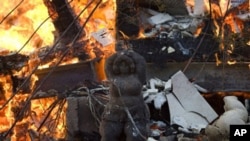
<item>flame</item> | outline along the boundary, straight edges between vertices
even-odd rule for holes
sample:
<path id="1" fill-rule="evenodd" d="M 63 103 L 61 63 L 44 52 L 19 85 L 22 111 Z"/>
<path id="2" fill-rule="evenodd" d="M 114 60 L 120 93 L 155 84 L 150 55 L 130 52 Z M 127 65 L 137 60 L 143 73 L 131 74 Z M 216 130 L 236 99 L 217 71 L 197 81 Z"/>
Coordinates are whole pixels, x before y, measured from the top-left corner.
<path id="1" fill-rule="evenodd" d="M 41 136 L 45 136 L 57 139 L 65 138 L 66 132 L 66 125 L 65 112 L 68 104 L 56 97 L 34 99 L 30 99 L 36 87 L 36 82 L 39 78 L 31 72 L 40 63 L 40 59 L 38 56 L 38 50 L 42 47 L 48 47 L 53 45 L 55 35 L 53 33 L 55 30 L 54 26 L 51 20 L 47 20 L 49 16 L 47 8 L 41 0 L 36 0 L 32 1 L 20 1 L 4 2 L 0 10 L 0 36 L 0 55 L 6 55 L 12 52 L 17 52 L 29 56 L 28 65 L 24 66 L 21 70 L 16 71 L 12 70 L 12 74 L 0 74 L 0 84 L 2 88 L 0 91 L 2 94 L 0 97 L 0 107 L 3 107 L 0 111 L 0 133 L 8 132 L 11 126 L 15 125 L 11 133 L 6 137 L 13 141 L 17 140 L 21 141 L 23 140 L 27 141 L 36 139 L 37 140 L 41 139 Z M 86 43 L 85 51 L 93 58 L 98 58 L 94 65 L 99 80 L 104 80 L 106 77 L 103 70 L 105 61 L 105 59 L 115 52 L 115 42 L 113 41 L 104 46 L 94 38 L 93 39 L 92 33 L 104 29 L 108 29 L 109 34 L 113 37 L 115 37 L 115 16 L 116 4 L 115 0 L 102 0 L 100 6 L 96 9 L 91 17 L 89 16 L 99 1 L 80 0 L 82 1 L 72 1 L 70 4 L 73 8 L 76 15 L 91 2 L 95 2 L 80 16 L 81 25 L 88 21 L 84 28 L 85 35 L 83 39 Z M 22 90 L 15 92 L 13 82 L 12 76 L 22 79 L 28 79 L 29 77 L 27 87 L 31 90 L 27 92 Z M 69 57 L 63 61 L 60 65 L 72 64 L 79 62 L 79 58 Z M 52 61 L 39 67 L 39 69 L 47 68 L 58 62 L 58 58 L 56 56 Z M 27 110 L 21 115 L 18 113 L 24 108 Z M 52 108 L 50 106 L 56 103 L 60 103 Z M 11 102 L 6 103 L 7 99 Z M 35 33 L 33 37 L 29 38 Z"/>
<path id="2" fill-rule="evenodd" d="M 218 66 L 222 63 L 219 58 L 218 55 L 218 53 L 215 53 L 216 65 L 217 66 Z"/>
<path id="3" fill-rule="evenodd" d="M 3 92 L 0 92 L 6 95 L 1 95 L 1 99 L 0 100 L 1 105 L 4 104 L 7 98 L 10 97 L 10 93 L 12 90 L 12 86 L 11 77 L 10 75 L 4 76 L 6 75 L 1 75 L 0 78 L 0 84 L 1 84 L 3 89 L 1 91 Z M 8 118 L 8 117 L 12 117 L 13 116 L 9 116 L 10 107 L 6 107 L 0 111 L 0 116 L 1 114 L 0 119 L 1 119 L 0 122 L 1 123 L 0 132 L 6 131 L 10 126 L 12 122 L 12 121 L 9 120 L 13 120 Z"/>
<path id="4" fill-rule="evenodd" d="M 85 28 L 85 32 L 87 33 L 84 39 L 89 41 L 85 51 L 88 52 L 88 56 L 89 54 L 91 58 L 99 58 L 94 63 L 94 68 L 97 76 L 97 80 L 101 81 L 106 79 L 106 74 L 105 76 L 104 69 L 105 59 L 115 52 L 115 42 L 112 42 L 111 44 L 104 46 L 101 45 L 99 41 L 98 43 L 97 40 L 93 38 L 92 33 L 97 32 L 105 28 L 106 28 L 113 38 L 114 39 L 116 33 L 115 32 L 115 23 L 116 13 L 115 15 L 116 9 L 116 1 L 114 0 L 103 0 L 101 4 L 98 9 L 97 8 L 90 19 L 89 16 L 92 11 L 93 11 L 96 4 L 91 5 L 87 10 L 87 11 L 82 14 L 80 18 L 82 25 L 88 18 L 89 22 L 86 24 Z M 76 2 L 76 1 L 71 3 L 72 7 L 75 9 L 76 13 L 78 13 L 90 2 L 87 0 L 82 0 L 84 1 Z"/>
<path id="5" fill-rule="evenodd" d="M 246 2 L 241 1 L 237 1 L 221 0 L 217 3 L 218 2 L 212 2 L 209 4 L 209 1 L 205 0 L 206 2 L 207 7 L 208 11 L 211 11 L 211 16 L 213 21 L 214 27 L 214 32 L 215 36 L 220 40 L 219 47 L 220 51 L 227 53 L 228 57 L 226 58 L 229 60 L 223 60 L 228 63 L 227 64 L 231 65 L 237 63 L 236 60 L 231 60 L 230 55 L 234 49 L 233 45 L 229 43 L 228 44 L 227 38 L 229 37 L 225 36 L 226 27 L 230 27 L 231 32 L 235 34 L 240 34 L 244 28 L 244 21 L 238 18 L 237 15 L 241 10 L 244 11 L 248 11 L 249 5 L 249 1 L 244 1 Z M 218 54 L 215 54 L 216 64 L 217 66 L 222 63 L 218 56 Z M 236 5 L 234 4 L 237 4 L 237 9 L 233 9 Z"/>
<path id="6" fill-rule="evenodd" d="M 21 3 L 19 7 L 15 11 L 11 12 L 14 8 L 20 2 L 18 1 L 4 2 L 0 10 L 0 15 L 1 21 L 10 11 L 11 13 L 0 25 L 0 40 L 1 44 L 0 47 L 2 50 L 15 51 L 13 52 L 20 50 L 39 26 L 48 16 L 47 10 L 42 1 L 40 0 L 36 0 L 32 1 L 26 1 Z M 26 54 L 33 52 L 38 48 L 42 46 L 50 45 L 53 43 L 54 37 L 52 33 L 54 30 L 54 25 L 50 22 L 45 22 L 45 24 L 38 30 L 34 36 L 26 46 L 22 49 L 21 53 Z M 39 13 L 39 16 L 36 15 Z"/>
<path id="7" fill-rule="evenodd" d="M 86 43 L 84 47 L 84 52 L 88 55 L 90 60 L 97 58 L 97 60 L 103 59 L 101 63 L 97 62 L 94 62 L 94 64 L 97 76 L 97 79 L 101 81 L 102 80 L 106 79 L 106 77 L 104 71 L 103 66 L 105 62 L 105 59 L 115 52 L 115 43 L 114 39 L 116 32 L 115 34 L 116 2 L 115 0 L 107 1 L 109 0 L 103 1 L 102 1 L 97 9 L 95 9 L 96 5 L 99 3 L 97 0 L 93 1 L 85 0 L 81 0 L 83 1 L 70 1 L 70 5 L 73 9 L 75 13 L 75 15 L 79 16 L 80 22 L 81 25 L 85 25 L 84 28 L 85 35 L 82 39 Z M 93 37 L 93 33 L 99 32 L 100 31 L 104 29 L 107 29 L 107 34 L 110 34 L 109 38 L 108 35 L 106 41 L 111 43 L 105 43 L 105 45 L 102 45 L 102 43 Z M 65 65 L 69 64 L 78 63 L 79 59 L 74 57 L 72 58 L 69 57 L 68 59 L 64 59 L 62 64 L 61 62 L 60 65 Z M 39 69 L 43 69 L 52 66 L 58 62 L 58 58 L 54 58 L 54 59 L 47 63 L 42 65 L 43 66 L 39 66 Z M 83 12 L 82 14 L 82 10 L 86 8 L 88 8 Z"/>

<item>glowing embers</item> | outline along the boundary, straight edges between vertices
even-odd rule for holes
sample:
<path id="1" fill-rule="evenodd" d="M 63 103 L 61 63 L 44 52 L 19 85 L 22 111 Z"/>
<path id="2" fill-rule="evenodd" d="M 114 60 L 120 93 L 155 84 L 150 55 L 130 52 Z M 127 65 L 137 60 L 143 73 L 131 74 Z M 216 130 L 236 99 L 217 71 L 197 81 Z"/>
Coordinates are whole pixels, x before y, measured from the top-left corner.
<path id="1" fill-rule="evenodd" d="M 67 105 L 66 100 L 64 99 L 60 99 L 57 97 L 49 97 L 47 98 L 43 98 L 35 99 L 31 101 L 32 104 L 30 110 L 31 108 L 31 113 L 30 118 L 32 122 L 31 125 L 31 131 L 33 128 L 33 132 L 37 134 L 34 137 L 37 139 L 41 139 L 41 137 L 45 139 L 48 138 L 60 139 L 64 139 L 66 135 L 66 127 L 65 129 L 66 124 L 65 113 Z"/>
<path id="2" fill-rule="evenodd" d="M 3 139 L 18 140 L 31 140 L 38 139 L 38 140 L 51 138 L 58 139 L 65 137 L 65 112 L 67 105 L 65 102 L 65 99 L 59 99 L 56 95 L 46 98 L 40 93 L 36 94 L 32 94 L 24 92 L 21 88 L 14 88 L 16 82 L 14 80 L 10 75 L 1 75 L 0 80 L 1 88 L 1 95 L 0 102 L 1 106 L 0 115 L 1 123 L 0 134 Z M 32 76 L 30 80 L 37 80 L 36 76 Z M 31 83 L 30 89 L 35 85 L 31 81 Z M 56 94 L 56 90 L 52 93 Z M 18 91 L 14 90 L 17 89 Z"/>
<path id="3" fill-rule="evenodd" d="M 12 86 L 11 77 L 10 75 L 4 76 L 6 75 L 1 75 L 0 77 L 1 91 L 1 95 L 0 102 L 2 106 L 8 98 L 9 98 L 11 93 L 10 93 L 12 90 Z M 4 131 L 8 130 L 8 129 L 13 121 L 14 120 L 10 117 L 13 117 L 10 112 L 9 113 L 11 107 L 4 107 L 0 112 L 1 125 L 2 125 L 0 129 L 0 132 L 4 132 Z"/>

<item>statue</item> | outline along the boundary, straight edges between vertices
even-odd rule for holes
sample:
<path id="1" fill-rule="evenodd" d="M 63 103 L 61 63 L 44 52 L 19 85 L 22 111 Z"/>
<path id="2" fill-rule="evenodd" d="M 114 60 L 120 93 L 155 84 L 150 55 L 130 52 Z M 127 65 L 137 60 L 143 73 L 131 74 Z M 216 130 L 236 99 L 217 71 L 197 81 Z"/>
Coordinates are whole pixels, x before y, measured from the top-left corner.
<path id="1" fill-rule="evenodd" d="M 147 140 L 149 128 L 148 129 L 149 115 L 149 111 L 147 106 L 144 102 L 142 94 L 142 88 L 144 83 L 146 83 L 146 62 L 142 56 L 135 52 L 131 50 L 123 50 L 125 51 L 118 52 L 109 57 L 106 61 L 105 67 L 105 71 L 107 78 L 110 82 L 110 86 L 109 91 L 110 93 L 109 102 L 107 103 L 102 116 L 102 120 L 100 124 L 100 133 L 102 137 L 101 141 L 120 141 L 124 140 L 129 141 L 143 141 Z"/>

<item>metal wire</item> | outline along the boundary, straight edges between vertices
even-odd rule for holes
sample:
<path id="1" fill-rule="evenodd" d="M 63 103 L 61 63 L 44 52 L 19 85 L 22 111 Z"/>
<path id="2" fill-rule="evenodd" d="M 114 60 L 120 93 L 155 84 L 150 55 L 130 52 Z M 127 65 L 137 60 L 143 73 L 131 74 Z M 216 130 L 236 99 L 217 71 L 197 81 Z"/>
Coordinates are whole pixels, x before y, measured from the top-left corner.
<path id="1" fill-rule="evenodd" d="M 52 103 L 47 110 L 48 112 L 44 119 L 42 121 L 40 125 L 37 129 L 38 133 L 42 127 L 47 120 L 51 113 L 57 105 L 61 100 L 62 99 L 58 99 Z"/>
<path id="2" fill-rule="evenodd" d="M 1 24 L 14 12 L 24 1 L 25 0 L 21 0 L 8 14 L 0 21 L 0 25 Z"/>

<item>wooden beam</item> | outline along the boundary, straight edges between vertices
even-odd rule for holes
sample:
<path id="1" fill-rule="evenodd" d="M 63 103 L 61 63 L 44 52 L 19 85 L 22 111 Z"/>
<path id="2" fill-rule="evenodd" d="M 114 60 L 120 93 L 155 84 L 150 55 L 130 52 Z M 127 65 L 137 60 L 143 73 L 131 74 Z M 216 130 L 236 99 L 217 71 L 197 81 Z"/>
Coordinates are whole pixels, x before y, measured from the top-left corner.
<path id="1" fill-rule="evenodd" d="M 225 65 L 216 66 L 216 62 L 194 62 L 189 65 L 187 70 L 184 73 L 190 80 L 209 90 L 211 92 L 219 92 L 223 91 L 226 92 L 239 91 L 243 91 L 250 92 L 250 77 L 249 72 L 250 70 L 249 65 L 250 63 L 240 63 L 233 65 L 229 65 L 225 64 Z M 147 71 L 148 71 L 147 75 L 148 79 L 153 78 L 151 77 L 156 77 L 163 80 L 167 80 L 168 79 L 175 73 L 179 70 L 183 70 L 185 67 L 187 63 L 185 62 L 181 62 L 183 63 L 168 63 L 163 67 L 157 67 L 156 65 L 152 64 L 148 64 L 148 66 Z"/>
<path id="2" fill-rule="evenodd" d="M 58 36 L 62 38 L 61 42 L 67 44 L 71 42 L 75 37 L 81 29 L 79 18 L 78 20 L 75 20 L 76 16 L 68 1 L 66 0 L 43 0 L 45 5 L 48 9 L 48 12 L 51 17 L 53 23 L 56 29 Z M 82 33 L 83 34 L 79 34 L 80 36 L 78 37 L 80 37 L 84 34 Z"/>
<path id="3" fill-rule="evenodd" d="M 250 63 L 240 63 L 233 65 L 216 66 L 215 62 L 194 62 L 189 65 L 184 73 L 190 80 L 207 89 L 211 92 L 237 92 L 241 91 L 246 92 L 250 92 L 250 77 L 249 72 L 250 70 L 249 65 Z M 91 80 L 96 81 L 95 74 L 96 73 L 91 67 L 91 62 L 84 62 L 81 63 L 63 66 L 58 67 L 55 72 L 51 74 L 51 75 L 45 83 L 41 88 L 41 90 L 46 91 L 50 89 L 54 89 L 59 91 L 63 91 L 67 89 L 67 88 L 71 88 L 84 81 L 85 80 Z M 183 70 L 186 66 L 186 62 L 177 63 L 173 62 L 171 63 L 166 63 L 165 67 L 160 67 L 154 64 L 150 63 L 147 64 L 147 80 L 151 79 L 156 77 L 162 80 L 167 80 L 174 74 L 179 70 Z M 49 69 L 40 70 L 36 72 L 39 78 L 38 85 L 42 80 L 47 75 L 51 68 L 47 68 Z"/>

